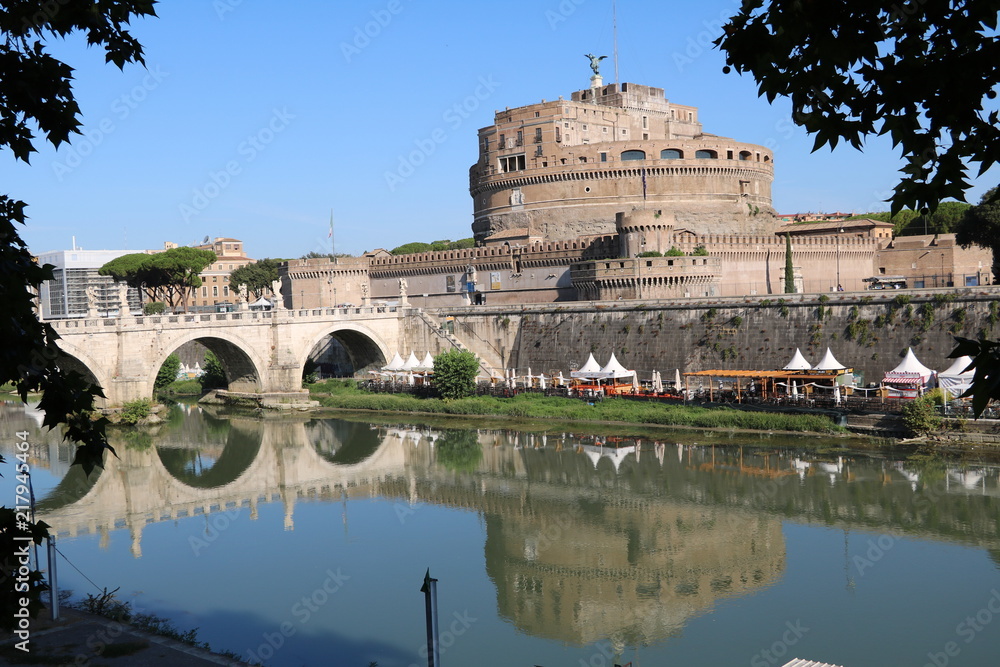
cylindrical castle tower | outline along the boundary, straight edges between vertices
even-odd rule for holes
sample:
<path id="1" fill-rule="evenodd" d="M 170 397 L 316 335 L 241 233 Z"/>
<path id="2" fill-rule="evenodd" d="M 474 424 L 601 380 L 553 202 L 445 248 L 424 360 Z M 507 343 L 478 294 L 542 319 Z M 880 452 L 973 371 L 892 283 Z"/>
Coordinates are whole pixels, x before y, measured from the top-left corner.
<path id="1" fill-rule="evenodd" d="M 663 98 L 663 89 L 625 83 L 576 91 L 570 100 L 557 100 L 496 112 L 494 125 L 479 130 L 480 160 L 470 168 L 470 192 L 474 201 L 473 232 L 478 243 L 498 232 L 519 227 L 550 240 L 567 240 L 587 235 L 614 233 L 616 213 L 645 207 L 673 215 L 677 226 L 701 233 L 773 234 L 775 219 L 771 201 L 774 156 L 766 147 L 702 133 L 696 108 L 674 104 Z"/>

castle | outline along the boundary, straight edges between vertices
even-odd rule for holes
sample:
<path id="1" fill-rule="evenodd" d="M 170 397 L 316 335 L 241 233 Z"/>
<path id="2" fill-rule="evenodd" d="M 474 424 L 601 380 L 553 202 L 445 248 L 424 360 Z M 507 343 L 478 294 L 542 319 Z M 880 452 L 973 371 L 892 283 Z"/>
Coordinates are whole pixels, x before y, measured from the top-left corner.
<path id="1" fill-rule="evenodd" d="M 478 130 L 479 158 L 470 170 L 475 248 L 394 256 L 381 248 L 358 258 L 294 260 L 282 267 L 283 294 L 286 308 L 314 308 L 346 303 L 401 302 L 422 307 L 540 303 L 587 300 L 661 299 L 785 293 L 786 251 L 791 245 L 794 283 L 787 291 L 810 292 L 866 289 L 863 278 L 905 270 L 933 274 L 927 286 L 989 283 L 989 251 L 959 251 L 951 238 L 911 237 L 924 251 L 916 257 L 935 259 L 933 268 L 900 258 L 885 224 L 832 223 L 821 229 L 809 224 L 781 224 L 772 206 L 773 153 L 762 146 L 704 133 L 695 107 L 674 104 L 665 98 L 663 89 L 630 83 L 604 85 L 596 70 L 590 87 L 563 98 L 495 112 L 493 124 Z"/>

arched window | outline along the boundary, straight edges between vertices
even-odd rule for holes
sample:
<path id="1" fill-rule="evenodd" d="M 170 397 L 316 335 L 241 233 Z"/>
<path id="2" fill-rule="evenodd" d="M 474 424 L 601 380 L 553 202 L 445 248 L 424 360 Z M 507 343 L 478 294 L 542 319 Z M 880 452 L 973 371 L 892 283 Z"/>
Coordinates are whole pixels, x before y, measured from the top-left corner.
<path id="1" fill-rule="evenodd" d="M 765 154 L 764 157 L 764 162 L 769 162 L 771 157 Z"/>
<path id="2" fill-rule="evenodd" d="M 698 159 L 717 159 L 718 155 L 716 151 L 708 150 L 697 150 L 695 156 Z"/>
<path id="3" fill-rule="evenodd" d="M 741 151 L 739 154 L 739 159 L 744 161 L 749 160 L 752 158 L 752 154 L 748 151 Z"/>
<path id="4" fill-rule="evenodd" d="M 645 160 L 646 156 L 645 152 L 641 150 L 628 150 L 621 153 L 620 159 L 623 161 L 632 160 Z"/>
<path id="5" fill-rule="evenodd" d="M 660 154 L 660 159 L 683 159 L 683 154 L 680 150 L 674 149 L 663 149 Z"/>

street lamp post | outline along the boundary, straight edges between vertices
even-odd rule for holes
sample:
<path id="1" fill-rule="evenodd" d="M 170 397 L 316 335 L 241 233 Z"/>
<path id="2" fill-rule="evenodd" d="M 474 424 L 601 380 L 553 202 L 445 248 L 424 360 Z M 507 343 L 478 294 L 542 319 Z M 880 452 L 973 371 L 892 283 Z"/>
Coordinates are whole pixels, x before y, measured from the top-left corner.
<path id="1" fill-rule="evenodd" d="M 845 229 L 839 227 L 838 232 L 836 239 L 836 249 L 837 271 L 837 291 L 841 291 L 842 287 L 841 279 L 840 262 L 840 253 L 839 242 L 840 236 Z"/>

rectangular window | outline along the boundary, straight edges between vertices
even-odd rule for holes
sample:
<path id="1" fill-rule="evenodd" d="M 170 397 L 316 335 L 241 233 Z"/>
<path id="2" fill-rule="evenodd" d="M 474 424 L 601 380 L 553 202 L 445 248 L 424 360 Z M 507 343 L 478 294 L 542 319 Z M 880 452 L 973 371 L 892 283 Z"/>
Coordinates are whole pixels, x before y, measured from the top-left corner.
<path id="1" fill-rule="evenodd" d="M 228 286 L 224 286 L 223 291 L 223 295 L 224 297 L 228 297 L 229 295 L 229 288 Z"/>
<path id="2" fill-rule="evenodd" d="M 535 130 L 534 139 L 535 143 L 540 143 L 542 140 L 542 128 L 538 126 Z"/>
<path id="3" fill-rule="evenodd" d="M 523 145 L 523 133 L 522 129 L 517 131 L 516 145 L 519 146 Z"/>
<path id="4" fill-rule="evenodd" d="M 207 294 L 208 290 L 207 286 L 202 286 L 202 297 L 207 297 Z"/>
<path id="5" fill-rule="evenodd" d="M 607 160 L 607 153 L 605 152 L 601 152 L 600 155 L 600 161 L 602 162 L 606 162 Z"/>
<path id="6" fill-rule="evenodd" d="M 648 129 L 648 117 L 644 115 L 643 117 L 642 115 L 642 128 L 644 129 Z"/>
<path id="7" fill-rule="evenodd" d="M 588 126 L 587 124 L 583 124 L 582 128 L 584 131 L 588 130 Z"/>
<path id="8" fill-rule="evenodd" d="M 526 161 L 525 154 L 520 154 L 499 158 L 499 171 L 502 173 L 506 173 L 514 171 L 525 170 L 526 168 Z"/>
<path id="9" fill-rule="evenodd" d="M 217 282 L 218 278 L 218 276 L 214 275 L 212 277 L 212 282 Z"/>
<path id="10" fill-rule="evenodd" d="M 212 291 L 212 296 L 214 297 L 218 297 L 218 286 L 213 286 Z"/>

